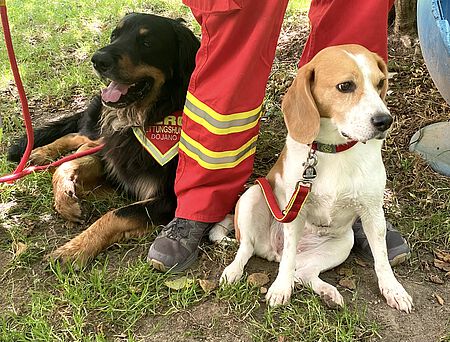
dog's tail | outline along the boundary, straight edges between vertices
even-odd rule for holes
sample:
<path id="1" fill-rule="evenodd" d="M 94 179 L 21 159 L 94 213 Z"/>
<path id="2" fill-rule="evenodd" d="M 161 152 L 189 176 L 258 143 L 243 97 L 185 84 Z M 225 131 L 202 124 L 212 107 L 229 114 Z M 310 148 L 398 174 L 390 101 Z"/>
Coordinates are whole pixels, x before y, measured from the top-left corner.
<path id="1" fill-rule="evenodd" d="M 40 147 L 49 144 L 62 137 L 70 133 L 75 133 L 81 131 L 86 124 L 86 120 L 91 120 L 96 122 L 88 123 L 94 126 L 97 124 L 101 109 L 101 101 L 96 97 L 85 111 L 79 112 L 69 116 L 50 122 L 44 126 L 38 128 L 34 130 L 34 148 Z M 15 162 L 19 162 L 26 149 L 27 143 L 27 137 L 23 136 L 14 142 L 9 148 L 7 156 L 8 160 Z M 90 138 L 95 139 L 96 137 L 91 134 Z M 99 113 L 97 115 L 93 113 Z"/>
<path id="2" fill-rule="evenodd" d="M 48 125 L 38 128 L 34 132 L 34 148 L 46 145 L 67 134 L 77 132 L 78 128 L 78 123 L 83 113 L 81 112 L 54 122 L 50 122 Z M 13 143 L 9 148 L 7 157 L 9 161 L 19 162 L 25 150 L 27 143 L 27 137 L 23 136 Z"/>

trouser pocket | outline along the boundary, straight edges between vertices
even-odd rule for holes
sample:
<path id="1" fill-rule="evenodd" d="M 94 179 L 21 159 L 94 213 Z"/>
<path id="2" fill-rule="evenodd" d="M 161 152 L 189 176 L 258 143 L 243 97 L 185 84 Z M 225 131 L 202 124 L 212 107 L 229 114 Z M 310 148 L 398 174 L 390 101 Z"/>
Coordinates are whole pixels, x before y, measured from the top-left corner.
<path id="1" fill-rule="evenodd" d="M 182 0 L 183 3 L 188 6 L 193 10 L 206 14 L 218 14 L 227 13 L 231 11 L 235 11 L 243 8 L 244 4 L 247 0 Z M 259 1 L 266 1 L 264 0 L 256 0 Z"/>

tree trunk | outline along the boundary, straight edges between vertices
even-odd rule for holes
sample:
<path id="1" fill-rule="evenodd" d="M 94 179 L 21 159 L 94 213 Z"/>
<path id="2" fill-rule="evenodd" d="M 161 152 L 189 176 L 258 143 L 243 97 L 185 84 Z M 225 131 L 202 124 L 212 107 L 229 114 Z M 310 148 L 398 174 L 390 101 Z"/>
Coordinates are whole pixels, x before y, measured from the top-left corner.
<path id="1" fill-rule="evenodd" d="M 395 16 L 394 33 L 397 35 L 417 35 L 417 19 L 416 15 L 417 7 L 417 0 L 396 0 L 395 5 Z"/>

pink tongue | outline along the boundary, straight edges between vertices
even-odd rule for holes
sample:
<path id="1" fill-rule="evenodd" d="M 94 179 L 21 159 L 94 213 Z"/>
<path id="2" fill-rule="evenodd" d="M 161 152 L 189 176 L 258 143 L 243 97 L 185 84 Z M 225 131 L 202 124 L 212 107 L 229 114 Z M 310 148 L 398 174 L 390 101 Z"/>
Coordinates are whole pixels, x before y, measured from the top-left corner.
<path id="1" fill-rule="evenodd" d="M 122 84 L 112 81 L 107 88 L 103 89 L 102 92 L 102 99 L 106 102 L 117 102 L 120 98 L 121 96 L 126 94 L 127 93 L 130 86 L 125 84 Z"/>

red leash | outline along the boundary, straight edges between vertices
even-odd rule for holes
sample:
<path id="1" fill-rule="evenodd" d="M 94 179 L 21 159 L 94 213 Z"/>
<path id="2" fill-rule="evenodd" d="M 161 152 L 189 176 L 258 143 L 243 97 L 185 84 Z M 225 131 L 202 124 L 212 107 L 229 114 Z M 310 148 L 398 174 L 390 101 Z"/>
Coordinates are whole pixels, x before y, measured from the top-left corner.
<path id="1" fill-rule="evenodd" d="M 22 108 L 23 115 L 26 128 L 27 140 L 27 146 L 18 166 L 12 174 L 0 177 L 0 183 L 11 182 L 31 173 L 37 171 L 45 170 L 51 167 L 57 166 L 67 161 L 97 152 L 104 146 L 102 145 L 96 147 L 82 152 L 78 152 L 47 165 L 39 166 L 33 166 L 25 168 L 26 165 L 34 145 L 34 136 L 30 114 L 27 100 L 19 72 L 12 42 L 8 20 L 6 4 L 6 0 L 0 0 L 0 15 L 9 59 L 14 78 L 18 91 Z"/>
<path id="2" fill-rule="evenodd" d="M 14 78 L 18 91 L 22 108 L 26 129 L 28 140 L 26 149 L 19 164 L 14 172 L 14 174 L 21 172 L 25 167 L 34 144 L 34 137 L 27 100 L 19 72 L 14 52 L 8 20 L 6 4 L 6 0 L 0 0 L 0 12 L 3 30 L 9 59 Z M 4 177 L 0 178 L 0 182 L 5 182 Z"/>
<path id="3" fill-rule="evenodd" d="M 351 141 L 344 144 L 336 145 L 325 144 L 314 141 L 311 145 L 307 160 L 304 164 L 304 169 L 302 177 L 297 183 L 293 194 L 284 210 L 280 210 L 277 200 L 269 183 L 266 178 L 259 178 L 255 181 L 261 188 L 267 204 L 273 216 L 278 222 L 285 223 L 292 222 L 298 215 L 311 190 L 312 182 L 317 176 L 315 167 L 318 160 L 315 151 L 318 151 L 326 153 L 337 153 L 345 151 L 357 144 L 357 141 Z"/>
<path id="4" fill-rule="evenodd" d="M 294 192 L 284 210 L 280 209 L 272 189 L 267 179 L 265 178 L 259 178 L 255 181 L 261 188 L 267 204 L 273 216 L 278 222 L 285 223 L 292 222 L 298 215 L 310 192 L 312 183 L 317 176 L 315 167 L 318 161 L 317 156 L 315 153 L 315 149 L 311 147 L 310 151 L 309 151 L 307 160 L 304 164 L 304 169 L 301 180 L 297 182 Z"/>
<path id="5" fill-rule="evenodd" d="M 279 222 L 283 223 L 287 223 L 291 222 L 296 218 L 309 194 L 311 186 L 311 183 L 302 183 L 298 182 L 296 186 L 295 190 L 288 204 L 284 210 L 280 209 L 274 194 L 270 185 L 266 178 L 259 178 L 255 181 L 261 188 L 267 204 L 274 218 Z"/>

